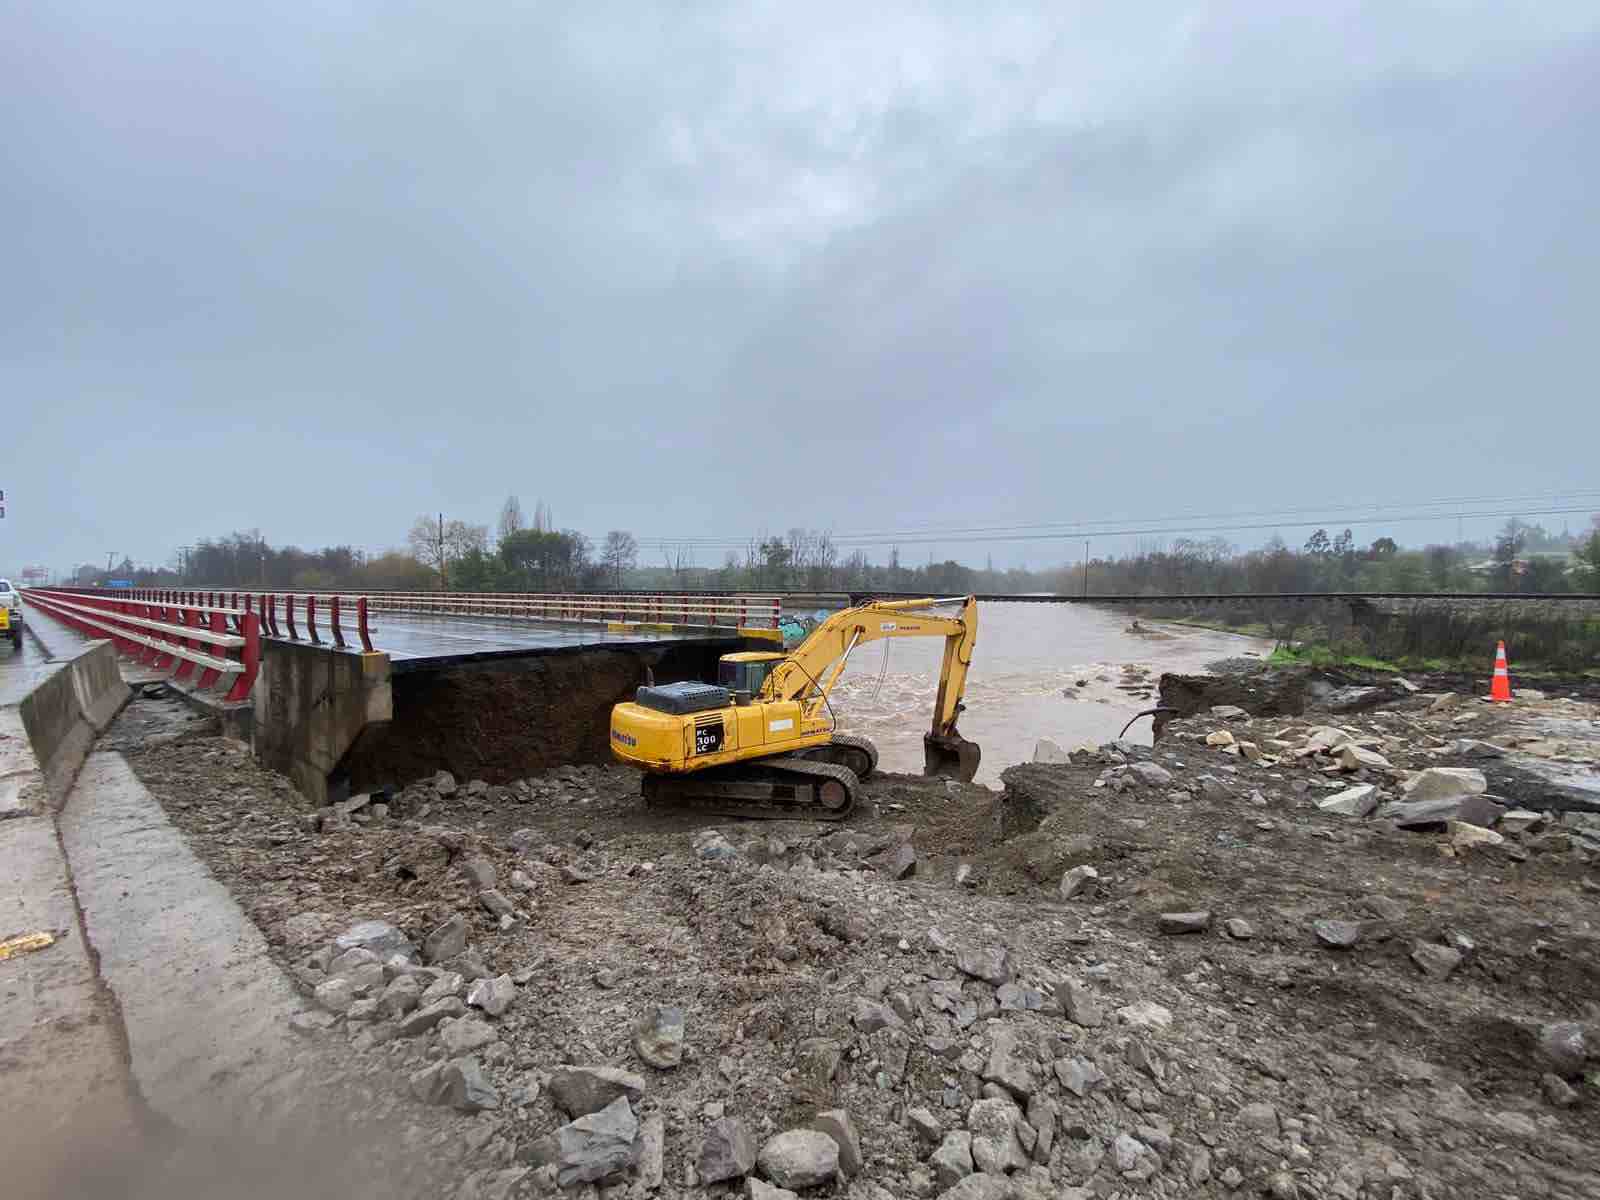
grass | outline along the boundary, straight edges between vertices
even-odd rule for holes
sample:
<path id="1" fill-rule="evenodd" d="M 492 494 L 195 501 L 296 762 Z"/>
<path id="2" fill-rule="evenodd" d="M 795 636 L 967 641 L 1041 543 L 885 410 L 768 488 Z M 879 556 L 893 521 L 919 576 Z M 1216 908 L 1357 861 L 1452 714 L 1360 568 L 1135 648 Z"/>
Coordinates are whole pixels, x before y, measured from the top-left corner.
<path id="1" fill-rule="evenodd" d="M 1291 649 L 1280 646 L 1266 659 L 1272 665 L 1306 665 L 1316 667 L 1353 667 L 1378 671 L 1398 673 L 1404 669 L 1400 664 L 1365 655 L 1342 655 L 1325 646 L 1315 645 L 1306 645 Z"/>

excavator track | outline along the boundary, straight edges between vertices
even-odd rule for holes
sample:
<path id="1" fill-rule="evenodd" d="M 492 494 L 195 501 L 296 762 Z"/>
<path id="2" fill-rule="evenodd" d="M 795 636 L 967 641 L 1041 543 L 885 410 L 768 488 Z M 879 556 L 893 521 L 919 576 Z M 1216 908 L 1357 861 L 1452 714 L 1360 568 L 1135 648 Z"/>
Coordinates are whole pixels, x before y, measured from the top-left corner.
<path id="1" fill-rule="evenodd" d="M 830 763 L 848 768 L 861 780 L 867 780 L 877 768 L 879 758 L 878 749 L 869 738 L 859 735 L 835 732 L 831 736 L 829 744 L 797 752 L 793 757 L 802 758 L 808 761 Z"/>
<path id="2" fill-rule="evenodd" d="M 847 767 L 795 756 L 781 756 L 680 775 L 645 775 L 640 789 L 648 806 L 664 805 L 718 815 L 761 819 L 844 820 L 854 808 L 860 779 Z"/>

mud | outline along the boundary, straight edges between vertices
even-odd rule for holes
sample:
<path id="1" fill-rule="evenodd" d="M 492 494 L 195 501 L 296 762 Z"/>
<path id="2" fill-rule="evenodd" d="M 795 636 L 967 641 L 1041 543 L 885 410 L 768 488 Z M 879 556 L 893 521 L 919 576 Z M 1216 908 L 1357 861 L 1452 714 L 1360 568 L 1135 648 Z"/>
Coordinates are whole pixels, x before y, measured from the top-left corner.
<path id="1" fill-rule="evenodd" d="M 1512 748 L 1482 765 L 1506 772 L 1529 758 L 1592 776 L 1600 708 L 1565 700 L 1501 711 L 1467 700 L 1455 709 L 1389 708 L 1331 719 L 1382 747 L 1391 770 L 1353 772 L 1285 752 L 1260 763 L 1204 742 L 1208 733 L 1291 745 L 1322 718 L 1178 719 L 1154 751 L 1125 744 L 1004 771 L 1004 791 L 889 774 L 868 782 L 864 807 L 842 828 L 802 822 L 739 823 L 642 808 L 633 773 L 614 767 L 560 767 L 499 787 L 406 790 L 383 817 L 322 825 L 286 785 L 213 737 L 190 734 L 133 755 L 133 766 L 308 987 L 308 953 L 357 918 L 388 919 L 418 941 L 450 915 L 464 915 L 481 969 L 522 980 L 482 1059 L 503 1106 L 477 1117 L 422 1105 L 407 1090 L 408 1075 L 443 1053 L 435 1038 L 380 1040 L 378 1027 L 339 1023 L 317 1044 L 330 1062 L 351 1059 L 374 1124 L 408 1131 L 391 1153 L 425 1162 L 458 1198 L 543 1195 L 553 1186 L 537 1164 L 539 1139 L 565 1121 L 542 1091 L 556 1065 L 577 1061 L 644 1071 L 639 1117 L 662 1116 L 667 1148 L 659 1187 L 626 1175 L 604 1196 L 706 1195 L 693 1172 L 704 1131 L 722 1113 L 744 1122 L 757 1143 L 830 1107 L 847 1109 L 863 1143 L 862 1174 L 808 1194 L 931 1197 L 942 1191 L 908 1113 L 924 1108 L 945 1131 L 966 1127 L 1002 1039 L 1016 1052 L 1012 1082 L 1053 1107 L 1053 1144 L 1002 1186 L 1011 1196 L 1276 1195 L 1358 1198 L 1593 1196 L 1599 1191 L 1596 1061 L 1553 1091 L 1536 1048 L 1547 1023 L 1577 1021 L 1600 1043 L 1600 943 L 1594 863 L 1600 842 L 1558 823 L 1467 851 L 1438 834 L 1319 812 L 1316 799 L 1364 780 L 1389 795 L 1411 770 L 1448 761 L 1455 737 L 1494 738 Z M 683 1006 L 687 1031 L 684 1064 L 666 1072 L 642 1067 L 631 1046 L 639 1015 L 661 1003 Z M 1008 951 L 1009 992 L 964 975 L 955 963 L 983 948 Z M 479 901 L 471 859 L 491 865 L 514 915 L 502 926 Z M 1100 1007 L 1099 1021 L 1069 1019 L 1056 989 L 1070 978 Z M 1455 949 L 1460 963 L 1443 979 L 1418 969 L 1417 948 Z M 1127 762 L 1148 760 L 1172 776 L 1162 787 L 1127 786 Z M 1163 934 L 1163 913 L 1209 913 L 1202 933 Z M 914 873 L 884 874 L 881 852 L 910 841 Z M 1070 901 L 1060 898 L 1063 873 L 1087 865 L 1099 874 Z M 1355 930 L 1353 946 L 1332 949 L 1317 923 Z M 818 1041 L 839 1053 L 836 1071 L 813 1072 Z M 1078 1096 L 1077 1063 L 1106 1077 Z"/>

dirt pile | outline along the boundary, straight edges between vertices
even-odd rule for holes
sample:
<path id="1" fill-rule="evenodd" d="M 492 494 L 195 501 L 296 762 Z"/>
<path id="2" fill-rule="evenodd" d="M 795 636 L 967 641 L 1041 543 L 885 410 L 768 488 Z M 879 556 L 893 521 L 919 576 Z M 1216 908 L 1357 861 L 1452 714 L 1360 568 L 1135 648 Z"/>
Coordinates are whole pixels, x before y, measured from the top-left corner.
<path id="1" fill-rule="evenodd" d="M 1006 771 L 1004 792 L 891 775 L 868 782 L 864 809 L 846 825 L 715 821 L 641 806 L 637 775 L 615 767 L 565 767 L 498 786 L 447 777 L 320 814 L 220 738 L 189 735 L 130 756 L 136 770 L 265 931 L 308 998 L 298 1024 L 317 1053 L 363 1083 L 404 1154 L 438 1167 L 459 1197 L 527 1196 L 595 1188 L 608 1200 L 696 1194 L 1008 1197 L 1155 1195 L 1398 1197 L 1595 1195 L 1600 975 L 1592 865 L 1600 840 L 1579 808 L 1597 744 L 1596 707 L 1560 701 L 1508 710 L 1410 696 L 1355 715 L 1253 718 L 1235 708 L 1174 721 L 1156 749 L 1120 743 Z M 1385 806 L 1454 799 L 1456 814 L 1403 829 Z M 1467 785 L 1406 785 L 1432 766 L 1483 772 Z M 1367 787 L 1345 813 L 1319 803 Z"/>

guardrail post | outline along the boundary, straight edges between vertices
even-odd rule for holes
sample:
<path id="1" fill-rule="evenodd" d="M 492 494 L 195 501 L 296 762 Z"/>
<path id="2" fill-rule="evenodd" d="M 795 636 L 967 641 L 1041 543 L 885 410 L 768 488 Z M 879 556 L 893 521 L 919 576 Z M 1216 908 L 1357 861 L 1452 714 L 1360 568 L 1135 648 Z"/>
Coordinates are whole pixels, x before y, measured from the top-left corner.
<path id="1" fill-rule="evenodd" d="M 359 597 L 357 601 L 357 613 L 358 631 L 364 652 L 372 652 L 374 648 L 371 640 L 368 619 L 368 601 L 366 597 Z"/>
<path id="2" fill-rule="evenodd" d="M 290 639 L 298 641 L 299 637 L 295 621 L 295 595 L 291 593 L 286 595 L 286 618 Z"/>
<path id="3" fill-rule="evenodd" d="M 210 633 L 225 634 L 227 630 L 227 620 L 224 613 L 214 609 L 207 614 L 209 621 L 203 615 L 201 624 L 209 626 Z M 207 689 L 213 686 L 222 673 L 213 667 L 204 667 L 196 685 L 198 689 Z"/>
<path id="4" fill-rule="evenodd" d="M 260 656 L 260 617 L 255 613 L 247 611 L 243 619 L 242 633 L 246 643 L 241 649 L 241 658 L 244 668 L 235 678 L 232 686 L 224 698 L 227 702 L 243 701 L 249 697 L 259 670 Z"/>
<path id="5" fill-rule="evenodd" d="M 321 640 L 316 629 L 316 596 L 312 594 L 306 597 L 306 615 L 309 638 L 314 645 L 321 645 Z"/>
<path id="6" fill-rule="evenodd" d="M 333 638 L 338 648 L 344 648 L 346 644 L 342 632 L 340 618 L 341 612 L 339 596 L 335 595 L 330 598 L 330 621 Z"/>
<path id="7" fill-rule="evenodd" d="M 186 680 L 190 677 L 194 664 L 190 661 L 180 656 L 177 669 L 174 674 L 173 678 Z M 179 625 L 186 628 L 196 624 L 191 618 L 199 616 L 191 608 L 183 607 L 178 609 Z M 191 650 L 195 648 L 188 638 L 180 636 L 179 644 L 182 648 Z"/>

